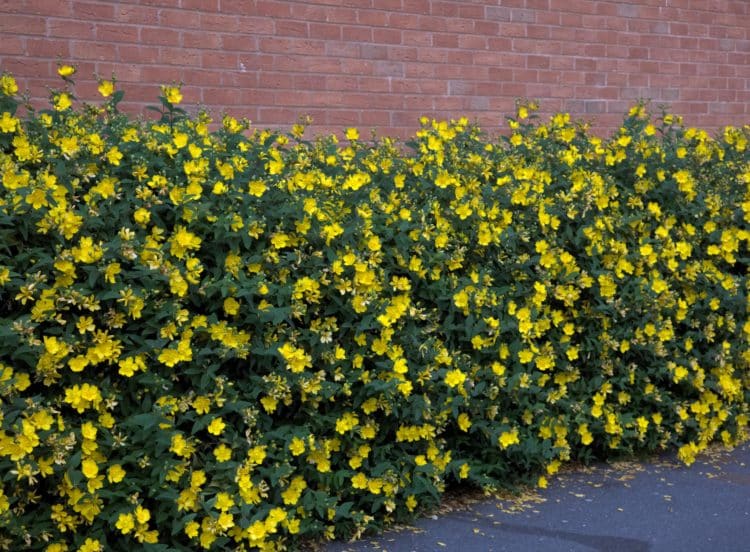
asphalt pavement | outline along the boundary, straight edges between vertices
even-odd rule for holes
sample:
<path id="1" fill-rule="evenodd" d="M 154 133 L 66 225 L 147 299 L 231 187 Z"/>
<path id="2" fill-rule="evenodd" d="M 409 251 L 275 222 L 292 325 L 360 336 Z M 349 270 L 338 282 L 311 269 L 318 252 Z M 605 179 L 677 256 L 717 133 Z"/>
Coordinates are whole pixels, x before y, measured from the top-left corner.
<path id="1" fill-rule="evenodd" d="M 645 462 L 620 462 L 573 470 L 550 479 L 548 488 L 528 493 L 516 499 L 484 499 L 464 508 L 420 520 L 412 527 L 391 531 L 355 542 L 338 542 L 328 545 L 326 552 L 451 552 L 592 552 L 750 552 L 750 441 L 730 451 L 716 447 L 698 457 L 693 466 L 687 467 L 678 462 L 673 455 Z"/>

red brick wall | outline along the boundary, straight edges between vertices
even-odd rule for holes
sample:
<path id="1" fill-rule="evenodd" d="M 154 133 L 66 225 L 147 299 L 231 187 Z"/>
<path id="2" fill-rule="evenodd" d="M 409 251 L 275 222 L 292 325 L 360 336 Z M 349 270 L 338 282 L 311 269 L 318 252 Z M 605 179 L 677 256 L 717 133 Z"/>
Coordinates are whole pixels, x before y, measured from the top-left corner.
<path id="1" fill-rule="evenodd" d="M 686 123 L 714 130 L 725 124 L 750 123 L 750 2 L 746 0 L 639 0 L 625 1 L 561 0 L 320 0 L 298 1 L 270 0 L 0 0 L 0 69 L 11 71 L 36 100 L 48 96 L 47 87 L 61 85 L 55 74 L 58 57 L 78 65 L 76 93 L 81 100 L 97 100 L 95 73 L 105 78 L 115 73 L 126 92 L 126 108 L 137 111 L 156 101 L 160 84 L 182 80 L 186 106 L 204 105 L 217 115 L 223 110 L 249 118 L 258 126 L 290 126 L 304 113 L 313 116 L 317 131 L 353 126 L 401 135 L 413 132 L 420 114 L 443 119 L 465 115 L 492 131 L 512 112 L 515 98 L 539 99 L 545 112 L 564 111 L 593 120 L 600 131 L 611 130 L 636 98 L 649 98 L 685 116 Z"/>

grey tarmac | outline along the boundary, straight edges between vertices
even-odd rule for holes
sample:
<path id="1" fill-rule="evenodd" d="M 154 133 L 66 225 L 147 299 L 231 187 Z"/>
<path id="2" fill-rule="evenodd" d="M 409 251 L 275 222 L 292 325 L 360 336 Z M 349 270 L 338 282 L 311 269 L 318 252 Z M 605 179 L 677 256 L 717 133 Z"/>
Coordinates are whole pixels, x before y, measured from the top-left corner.
<path id="1" fill-rule="evenodd" d="M 527 552 L 750 552 L 750 441 L 730 451 L 714 446 L 688 467 L 678 462 L 673 454 L 655 460 L 619 462 L 572 470 L 550 478 L 548 487 L 517 499 L 488 498 L 469 505 L 467 509 L 456 510 L 417 521 L 414 526 L 349 543 L 338 542 L 327 545 L 326 552 Z"/>

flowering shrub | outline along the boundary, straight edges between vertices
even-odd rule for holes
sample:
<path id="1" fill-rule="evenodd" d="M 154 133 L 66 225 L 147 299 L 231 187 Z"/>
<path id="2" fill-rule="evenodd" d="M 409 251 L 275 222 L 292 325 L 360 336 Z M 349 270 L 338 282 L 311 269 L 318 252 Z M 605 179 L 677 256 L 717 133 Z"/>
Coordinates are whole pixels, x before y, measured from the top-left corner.
<path id="1" fill-rule="evenodd" d="M 306 142 L 299 124 L 288 134 L 248 130 L 248 123 L 226 117 L 214 132 L 206 114 L 191 118 L 179 109 L 179 87 L 164 87 L 158 121 L 134 121 L 116 111 L 122 95 L 112 80 L 99 83 L 105 104 L 74 109 L 70 67 L 60 68 L 67 87 L 52 94 L 52 109 L 19 117 L 16 82 L 6 73 L 0 82 L 0 475 L 0 548 L 57 551 L 127 550 L 135 546 L 156 550 L 295 548 L 303 539 L 345 537 L 405 519 L 437 504 L 446 484 L 461 479 L 486 488 L 522 481 L 543 485 L 563 462 L 675 448 L 687 464 L 713 439 L 730 445 L 746 436 L 750 395 L 747 252 L 750 193 L 749 129 L 728 128 L 717 140 L 667 114 L 654 121 L 641 104 L 631 110 L 618 134 L 605 142 L 560 114 L 543 124 L 533 117 L 533 105 L 520 105 L 508 137 L 490 140 L 465 121 L 424 121 L 407 149 L 387 139 L 365 144 L 352 128 L 341 142 L 331 135 Z"/>

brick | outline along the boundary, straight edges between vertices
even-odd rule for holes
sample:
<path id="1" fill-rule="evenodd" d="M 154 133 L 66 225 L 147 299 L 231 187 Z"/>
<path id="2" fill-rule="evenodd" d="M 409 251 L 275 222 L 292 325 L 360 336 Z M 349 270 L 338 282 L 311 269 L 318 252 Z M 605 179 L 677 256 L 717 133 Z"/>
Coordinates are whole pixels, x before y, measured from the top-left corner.
<path id="1" fill-rule="evenodd" d="M 196 84 L 213 85 L 218 82 L 222 85 L 245 89 L 253 89 L 258 88 L 259 76 L 260 72 L 251 67 L 244 66 L 244 62 L 240 61 L 240 70 L 235 72 L 223 71 L 218 71 L 214 72 L 202 70 L 204 81 Z M 186 73 L 185 82 L 192 82 Z"/>
<path id="2" fill-rule="evenodd" d="M 441 0 L 323 0 L 302 3 L 285 0 L 141 0 L 131 3 L 84 0 L 30 0 L 2 5 L 0 60 L 44 104 L 47 85 L 60 85 L 55 75 L 56 56 L 69 57 L 80 66 L 78 93 L 97 97 L 94 80 L 83 75 L 122 72 L 121 82 L 134 85 L 126 89 L 128 110 L 154 103 L 162 80 L 183 80 L 193 103 L 203 102 L 212 109 L 246 109 L 266 125 L 290 125 L 300 113 L 314 112 L 320 127 L 338 130 L 345 120 L 387 127 L 398 133 L 414 128 L 417 114 L 426 113 L 442 117 L 466 114 L 494 123 L 500 108 L 510 113 L 514 97 L 538 97 L 547 111 L 565 108 L 596 121 L 597 127 L 615 123 L 631 100 L 646 95 L 693 113 L 698 122 L 732 121 L 750 111 L 750 10 L 748 2 L 736 0 L 671 0 L 669 7 L 656 0 L 629 2 L 599 2 L 592 0 L 506 0 L 490 3 Z M 731 107 L 711 109 L 718 102 Z"/>
<path id="3" fill-rule="evenodd" d="M 158 24 L 163 27 L 174 28 L 181 30 L 191 29 L 192 30 L 201 29 L 201 24 L 202 20 L 200 12 L 186 10 L 168 9 L 161 9 L 158 15 Z M 229 33 L 230 29 L 223 29 L 225 31 Z"/>
<path id="4" fill-rule="evenodd" d="M 350 126 L 359 126 L 361 123 L 360 115 L 362 110 L 331 110 L 326 112 L 326 124 L 333 125 L 338 125 L 347 127 Z"/>
<path id="5" fill-rule="evenodd" d="M 377 76 L 373 77 L 361 76 L 357 78 L 357 90 L 366 92 L 372 94 L 382 93 L 391 91 L 391 84 L 393 80 L 387 77 L 381 77 Z M 396 79 L 397 82 L 402 79 Z"/>
<path id="6" fill-rule="evenodd" d="M 448 82 L 448 94 L 453 95 L 468 95 L 476 93 L 476 85 L 470 82 L 453 80 Z"/>
<path id="7" fill-rule="evenodd" d="M 479 35 L 488 36 L 496 36 L 499 32 L 500 27 L 498 23 L 490 21 L 484 20 L 474 20 L 473 23 L 474 33 Z"/>
<path id="8" fill-rule="evenodd" d="M 526 26 L 526 37 L 537 40 L 547 40 L 549 37 L 550 30 L 548 26 L 530 24 Z"/>
<path id="9" fill-rule="evenodd" d="M 367 105 L 369 109 L 386 109 L 390 110 L 395 109 L 404 109 L 405 97 L 399 94 L 380 94 L 374 96 L 370 94 L 348 94 L 346 97 L 349 102 L 353 105 Z"/>
<path id="10" fill-rule="evenodd" d="M 259 58 L 257 68 L 267 68 L 275 70 L 279 70 L 297 72 L 307 72 L 319 74 L 334 74 L 341 73 L 344 60 L 321 56 L 311 57 L 300 55 L 278 55 L 270 57 L 268 62 L 265 58 Z"/>
<path id="11" fill-rule="evenodd" d="M 293 78 L 293 86 L 295 89 L 306 90 L 326 90 L 326 80 L 325 76 L 317 75 L 295 75 Z"/>
<path id="12" fill-rule="evenodd" d="M 433 37 L 433 43 L 435 47 L 450 48 L 458 48 L 458 35 L 454 34 L 442 33 L 436 33 Z"/>
<path id="13" fill-rule="evenodd" d="M 114 20 L 126 23 L 134 23 L 144 25 L 152 24 L 159 20 L 159 14 L 160 10 L 152 7 L 119 3 L 115 9 Z"/>
<path id="14" fill-rule="evenodd" d="M 151 27 L 142 27 L 140 33 L 140 42 L 143 44 L 150 44 L 170 46 L 179 46 L 181 42 L 180 33 L 176 30 Z"/>
<path id="15" fill-rule="evenodd" d="M 62 0 L 53 2 L 45 0 L 25 0 L 24 5 L 24 13 L 29 13 L 49 17 L 49 16 L 60 17 L 70 17 L 72 13 L 70 2 Z"/>
<path id="16" fill-rule="evenodd" d="M 360 90 L 360 82 L 358 76 L 344 75 L 330 75 L 325 77 L 325 88 L 329 90 L 346 91 L 356 91 Z"/>
<path id="17" fill-rule="evenodd" d="M 0 33 L 4 35 L 10 34 L 13 35 L 44 35 L 46 30 L 46 24 L 44 19 L 37 17 L 24 15 L 4 14 L 0 19 Z"/>
<path id="18" fill-rule="evenodd" d="M 191 49 L 171 47 L 160 47 L 158 50 L 158 59 L 160 63 L 167 65 L 179 65 L 185 67 L 200 67 L 202 62 L 202 51 L 195 49 Z M 213 67 L 205 67 L 210 69 Z"/>
<path id="19" fill-rule="evenodd" d="M 390 126 L 390 112 L 388 111 L 367 109 L 361 113 L 361 124 L 370 127 L 377 127 L 384 128 Z"/>
<path id="20" fill-rule="evenodd" d="M 100 60 L 107 61 L 117 59 L 117 47 L 113 44 L 88 41 L 71 41 L 71 56 L 76 59 L 91 60 Z"/>
<path id="21" fill-rule="evenodd" d="M 290 2 L 275 0 L 258 0 L 254 3 L 255 13 L 258 15 L 276 18 L 288 18 L 291 14 L 291 9 Z M 235 11 L 245 14 L 251 4 L 245 0 L 222 0 L 222 9 L 224 8 L 225 2 L 228 7 L 232 5 L 236 6 Z"/>
<path id="22" fill-rule="evenodd" d="M 0 56 L 6 55 L 20 55 L 25 53 L 27 40 L 20 36 L 5 36 L 0 44 Z"/>
<path id="23" fill-rule="evenodd" d="M 415 30 L 420 28 L 420 18 L 417 14 L 413 13 L 394 12 L 387 15 L 387 27 L 406 30 L 408 29 Z"/>
<path id="24" fill-rule="evenodd" d="M 256 37 L 248 34 L 226 34 L 220 36 L 218 47 L 213 49 L 219 49 L 225 52 L 241 52 L 254 51 L 258 49 L 258 41 Z M 205 47 L 198 44 L 197 47 L 205 49 Z"/>
<path id="25" fill-rule="evenodd" d="M 372 75 L 376 76 L 397 77 L 404 77 L 404 66 L 402 62 L 379 60 L 372 61 Z"/>
<path id="26" fill-rule="evenodd" d="M 388 48 L 386 45 L 378 44 L 362 44 L 359 48 L 361 57 L 364 59 L 388 59 Z"/>
<path id="27" fill-rule="evenodd" d="M 412 31 L 406 30 L 402 32 L 402 44 L 406 46 L 421 47 L 427 47 L 432 46 L 432 33 L 421 31 Z"/>
<path id="28" fill-rule="evenodd" d="M 398 61 L 415 61 L 418 57 L 418 50 L 417 48 L 401 46 L 387 46 L 387 59 Z"/>
<path id="29" fill-rule="evenodd" d="M 224 13 L 210 13 L 188 12 L 193 14 L 193 20 L 190 26 L 195 26 L 195 17 L 198 21 L 198 28 L 203 31 L 232 32 L 237 32 L 242 31 L 241 21 L 245 21 L 242 18 Z"/>
<path id="30" fill-rule="evenodd" d="M 314 39 L 335 40 L 342 40 L 342 30 L 340 25 L 323 23 L 309 23 L 309 37 Z"/>
<path id="31" fill-rule="evenodd" d="M 403 11 L 411 13 L 424 14 L 428 14 L 430 11 L 430 0 L 402 0 L 402 6 Z"/>
<path id="32" fill-rule="evenodd" d="M 473 35 L 459 35 L 457 42 L 458 42 L 457 47 L 467 49 L 474 49 L 483 50 L 488 48 L 488 42 L 487 37 L 483 36 Z"/>
<path id="33" fill-rule="evenodd" d="M 262 88 L 279 89 L 283 88 L 286 89 L 294 89 L 294 75 L 286 72 L 273 72 L 261 71 L 258 76 L 258 86 Z"/>
<path id="34" fill-rule="evenodd" d="M 507 7 L 501 6 L 487 6 L 485 9 L 485 17 L 489 19 L 494 20 L 508 22 L 511 20 L 511 9 Z"/>
<path id="35" fill-rule="evenodd" d="M 140 71 L 140 77 L 143 82 L 164 83 L 185 81 L 185 72 L 183 68 L 179 67 L 166 67 L 159 65 L 152 65 L 148 66 L 143 66 Z M 190 80 L 190 85 L 197 85 L 198 83 Z"/>
<path id="36" fill-rule="evenodd" d="M 89 39 L 94 40 L 96 37 L 95 30 L 95 26 L 94 22 L 78 21 L 71 19 L 49 19 L 47 22 L 47 31 L 46 35 L 50 37 L 55 37 L 76 39 L 83 40 Z"/>
<path id="37" fill-rule="evenodd" d="M 356 58 L 361 57 L 361 44 L 344 41 L 333 41 L 327 40 L 325 43 L 325 56 L 342 57 L 352 57 Z"/>
<path id="38" fill-rule="evenodd" d="M 112 23 L 96 22 L 94 30 L 96 39 L 99 41 L 114 42 L 139 43 L 140 37 L 140 27 L 135 25 L 111 24 Z"/>
<path id="39" fill-rule="evenodd" d="M 526 67 L 536 69 L 545 69 L 549 68 L 549 56 L 543 56 L 527 55 L 526 58 Z"/>
<path id="40" fill-rule="evenodd" d="M 215 12 L 219 11 L 219 0 L 181 0 L 180 7 L 186 10 L 190 10 L 211 12 Z M 174 5 L 174 1 L 169 4 Z"/>
<path id="41" fill-rule="evenodd" d="M 124 44 L 118 46 L 118 59 L 123 62 L 128 62 L 144 64 L 154 64 L 159 62 L 160 55 L 160 51 L 158 47 L 152 46 L 126 45 Z"/>
<path id="42" fill-rule="evenodd" d="M 135 64 L 131 64 L 104 62 L 97 62 L 95 65 L 95 73 L 102 78 L 109 78 L 114 75 L 118 81 L 129 83 L 132 82 L 139 82 L 143 80 L 148 80 L 143 78 L 143 71 L 149 66 L 143 66 Z"/>
<path id="43" fill-rule="evenodd" d="M 181 30 L 181 46 L 188 48 L 215 49 L 219 49 L 225 47 L 222 39 L 226 36 L 233 37 L 237 35 L 222 35 L 218 33 L 206 33 L 196 30 Z"/>
<path id="44" fill-rule="evenodd" d="M 25 47 L 22 51 L 17 53 L 24 53 L 29 56 L 37 58 L 64 59 L 69 59 L 71 55 L 70 52 L 69 41 L 65 40 L 53 40 L 45 38 L 39 39 L 32 39 L 30 38 L 25 41 Z M 6 47 L 6 44 L 3 44 L 3 51 Z M 4 52 L 8 54 L 13 52 Z"/>
<path id="45" fill-rule="evenodd" d="M 344 25 L 342 28 L 342 38 L 344 41 L 361 42 L 372 42 L 372 29 L 364 26 L 352 26 Z"/>
<path id="46" fill-rule="evenodd" d="M 239 69 L 239 59 L 236 53 L 217 51 L 202 51 L 200 55 L 201 61 L 200 60 L 201 67 L 212 69 L 222 69 L 235 70 Z"/>
<path id="47" fill-rule="evenodd" d="M 322 41 L 303 39 L 284 38 L 274 37 L 263 37 L 258 40 L 259 50 L 263 52 L 287 54 L 322 55 L 325 53 L 325 43 Z"/>
<path id="48" fill-rule="evenodd" d="M 386 29 L 374 28 L 373 31 L 373 41 L 379 44 L 402 44 L 402 31 L 395 29 Z"/>
<path id="49" fill-rule="evenodd" d="M 277 36 L 290 37 L 298 37 L 303 38 L 308 37 L 308 26 L 306 22 L 296 21 L 275 20 L 275 33 Z"/>
<path id="50" fill-rule="evenodd" d="M 343 73 L 359 75 L 373 75 L 373 62 L 364 60 L 346 59 L 342 59 L 339 63 L 340 69 Z"/>

